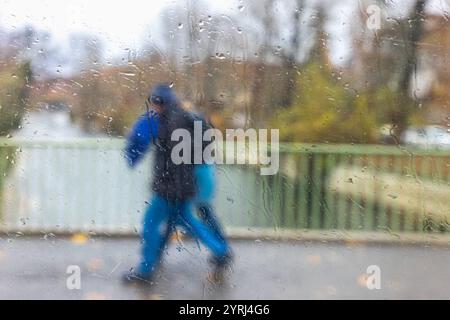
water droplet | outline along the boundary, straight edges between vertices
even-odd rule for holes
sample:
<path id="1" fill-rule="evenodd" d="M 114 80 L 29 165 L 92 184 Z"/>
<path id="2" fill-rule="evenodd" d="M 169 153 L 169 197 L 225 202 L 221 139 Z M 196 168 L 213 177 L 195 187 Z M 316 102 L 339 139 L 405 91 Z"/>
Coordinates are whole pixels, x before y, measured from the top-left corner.
<path id="1" fill-rule="evenodd" d="M 128 72 L 119 72 L 120 75 L 128 76 L 133 77 L 137 74 L 129 72 Z"/>
<path id="2" fill-rule="evenodd" d="M 245 6 L 243 5 L 239 5 L 238 7 L 239 11 L 243 11 L 245 8 Z"/>
<path id="3" fill-rule="evenodd" d="M 181 23 L 179 23 L 177 27 L 178 29 L 182 29 L 183 28 L 183 24 Z"/>
<path id="4" fill-rule="evenodd" d="M 218 59 L 222 60 L 226 58 L 226 56 L 222 53 L 216 53 L 215 57 Z"/>

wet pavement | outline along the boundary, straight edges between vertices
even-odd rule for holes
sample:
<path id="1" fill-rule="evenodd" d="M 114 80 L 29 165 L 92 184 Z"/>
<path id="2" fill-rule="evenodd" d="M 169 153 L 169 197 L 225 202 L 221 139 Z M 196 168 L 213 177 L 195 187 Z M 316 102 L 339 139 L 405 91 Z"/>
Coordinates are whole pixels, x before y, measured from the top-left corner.
<path id="1" fill-rule="evenodd" d="M 353 299 L 422 299 L 426 298 L 450 299 L 450 247 L 437 246 L 367 245 L 343 244 L 332 242 L 307 242 L 301 241 L 281 242 L 254 240 L 232 240 L 235 257 L 234 269 L 221 286 L 209 280 L 211 268 L 208 264 L 208 252 L 192 241 L 174 242 L 164 256 L 163 264 L 152 286 L 125 286 L 120 282 L 121 274 L 135 265 L 139 257 L 139 240 L 135 238 L 42 238 L 7 237 L 0 236 L 0 299 Z M 380 289 L 369 290 L 366 285 L 367 269 L 371 264 L 380 267 Z M 81 289 L 68 290 L 66 282 L 70 274 L 66 273 L 68 266 L 79 266 L 81 273 Z"/>

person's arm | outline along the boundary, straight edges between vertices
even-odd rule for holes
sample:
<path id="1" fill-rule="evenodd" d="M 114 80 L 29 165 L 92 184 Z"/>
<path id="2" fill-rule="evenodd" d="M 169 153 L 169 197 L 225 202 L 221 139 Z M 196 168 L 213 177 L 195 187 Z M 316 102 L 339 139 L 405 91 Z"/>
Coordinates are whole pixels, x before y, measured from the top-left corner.
<path id="1" fill-rule="evenodd" d="M 139 117 L 132 129 L 126 140 L 125 154 L 125 158 L 127 162 L 130 167 L 134 167 L 142 158 L 144 154 L 148 151 L 152 140 L 157 138 L 157 119 L 155 115 L 151 113 L 147 113 Z"/>

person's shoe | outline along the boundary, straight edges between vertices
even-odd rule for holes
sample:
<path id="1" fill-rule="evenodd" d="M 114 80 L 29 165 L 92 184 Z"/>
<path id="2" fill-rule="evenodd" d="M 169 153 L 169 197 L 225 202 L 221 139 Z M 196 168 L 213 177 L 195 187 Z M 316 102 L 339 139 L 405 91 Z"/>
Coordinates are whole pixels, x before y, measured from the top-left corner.
<path id="1" fill-rule="evenodd" d="M 215 283 L 219 284 L 223 284 L 224 283 L 226 279 L 226 275 L 232 271 L 233 261 L 233 257 L 231 253 L 228 253 L 228 254 L 222 257 L 214 257 L 210 258 L 210 262 L 213 266 L 213 269 L 209 276 L 210 280 Z"/>
<path id="2" fill-rule="evenodd" d="M 151 274 L 147 274 L 134 271 L 135 270 L 130 270 L 122 275 L 122 282 L 126 284 L 152 284 L 152 276 Z"/>
<path id="3" fill-rule="evenodd" d="M 231 251 L 228 252 L 228 253 L 221 257 L 213 256 L 215 257 L 210 257 L 209 261 L 212 265 L 216 267 L 225 268 L 232 267 L 233 261 L 233 255 Z"/>

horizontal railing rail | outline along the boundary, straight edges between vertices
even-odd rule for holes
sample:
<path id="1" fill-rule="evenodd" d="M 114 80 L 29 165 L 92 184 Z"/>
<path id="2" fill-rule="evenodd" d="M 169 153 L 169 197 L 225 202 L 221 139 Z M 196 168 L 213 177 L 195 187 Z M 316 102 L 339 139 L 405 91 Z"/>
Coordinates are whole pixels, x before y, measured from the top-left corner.
<path id="1" fill-rule="evenodd" d="M 272 176 L 263 176 L 256 165 L 218 165 L 217 170 L 218 183 L 215 203 L 219 216 L 227 227 L 255 229 L 298 229 L 378 231 L 391 232 L 445 232 L 449 230 L 450 212 L 450 150 L 425 150 L 405 146 L 301 144 L 279 144 L 279 172 Z M 135 170 L 127 168 L 123 155 L 124 139 L 80 139 L 62 140 L 14 139 L 0 138 L 0 229 L 4 231 L 37 232 L 78 232 L 137 233 L 150 196 L 151 157 L 147 157 Z"/>

